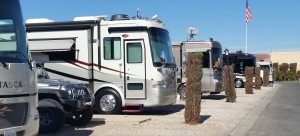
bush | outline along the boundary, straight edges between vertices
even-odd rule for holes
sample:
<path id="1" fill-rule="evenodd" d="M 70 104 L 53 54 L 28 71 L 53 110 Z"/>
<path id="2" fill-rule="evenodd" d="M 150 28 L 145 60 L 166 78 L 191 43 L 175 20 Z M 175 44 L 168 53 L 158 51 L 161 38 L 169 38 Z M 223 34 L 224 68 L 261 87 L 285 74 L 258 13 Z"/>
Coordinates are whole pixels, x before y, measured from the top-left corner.
<path id="1" fill-rule="evenodd" d="M 185 95 L 186 93 L 185 108 L 185 115 L 184 113 L 185 119 L 185 123 L 194 124 L 198 124 L 200 119 L 201 103 L 201 89 L 202 69 L 202 57 L 203 59 L 202 53 L 189 53 L 187 58 L 186 67 L 186 74 L 187 78 L 186 87 Z"/>
<path id="2" fill-rule="evenodd" d="M 297 71 L 296 76 L 297 74 L 297 80 L 299 80 L 300 76 L 300 71 Z"/>
<path id="3" fill-rule="evenodd" d="M 266 87 L 269 85 L 269 70 L 270 69 L 266 68 L 264 69 L 263 70 L 263 86 Z"/>
<path id="4" fill-rule="evenodd" d="M 289 68 L 289 64 L 287 63 L 282 63 L 279 67 L 281 68 L 279 68 L 282 73 L 287 73 L 287 72 Z"/>
<path id="5" fill-rule="evenodd" d="M 297 75 L 297 63 L 291 63 L 290 66 L 290 72 L 288 72 L 288 77 L 289 81 L 297 81 L 298 80 Z"/>
<path id="6" fill-rule="evenodd" d="M 290 65 L 290 69 L 293 74 L 296 75 L 297 69 L 297 63 L 291 63 Z"/>
<path id="7" fill-rule="evenodd" d="M 260 71 L 260 67 L 256 67 L 255 70 L 255 89 L 261 89 L 261 80 Z"/>
<path id="8" fill-rule="evenodd" d="M 274 75 L 274 79 L 275 81 L 279 81 L 279 66 L 277 62 L 275 63 L 273 63 Z"/>
<path id="9" fill-rule="evenodd" d="M 245 73 L 246 79 L 245 88 L 246 94 L 253 94 L 253 81 L 254 71 L 254 67 L 246 67 L 245 69 Z"/>
<path id="10" fill-rule="evenodd" d="M 223 68 L 222 74 L 223 80 L 223 89 L 225 93 L 226 97 L 226 102 L 236 102 L 236 92 L 234 82 L 234 65 L 230 65 L 230 70 L 228 70 L 228 66 L 226 64 Z M 229 72 L 230 74 L 228 74 Z M 228 76 L 230 75 L 230 77 Z M 230 78 L 230 80 L 228 79 Z"/>

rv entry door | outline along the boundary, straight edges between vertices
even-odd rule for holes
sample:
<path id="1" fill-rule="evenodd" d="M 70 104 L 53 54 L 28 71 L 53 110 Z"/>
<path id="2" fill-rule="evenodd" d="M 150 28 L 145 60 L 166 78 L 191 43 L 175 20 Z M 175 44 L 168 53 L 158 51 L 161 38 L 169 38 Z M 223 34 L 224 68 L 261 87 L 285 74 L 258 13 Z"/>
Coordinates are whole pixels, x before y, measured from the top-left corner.
<path id="1" fill-rule="evenodd" d="M 145 59 L 145 50 L 143 42 L 143 40 L 132 40 L 130 41 L 125 41 L 124 47 L 125 53 L 124 66 L 125 70 L 124 74 L 125 80 L 124 78 L 125 88 L 125 98 L 128 99 L 145 99 L 146 97 L 146 93 L 145 82 L 146 78 Z"/>

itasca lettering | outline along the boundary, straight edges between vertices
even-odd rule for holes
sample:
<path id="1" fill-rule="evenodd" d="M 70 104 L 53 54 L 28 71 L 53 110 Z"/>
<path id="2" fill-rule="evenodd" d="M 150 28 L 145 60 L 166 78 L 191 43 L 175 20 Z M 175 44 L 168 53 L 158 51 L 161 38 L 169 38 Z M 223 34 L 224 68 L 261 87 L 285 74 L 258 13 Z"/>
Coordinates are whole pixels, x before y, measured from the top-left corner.
<path id="1" fill-rule="evenodd" d="M 22 87 L 22 83 L 19 81 L 10 82 L 6 81 L 0 81 L 0 88 L 21 88 Z"/>

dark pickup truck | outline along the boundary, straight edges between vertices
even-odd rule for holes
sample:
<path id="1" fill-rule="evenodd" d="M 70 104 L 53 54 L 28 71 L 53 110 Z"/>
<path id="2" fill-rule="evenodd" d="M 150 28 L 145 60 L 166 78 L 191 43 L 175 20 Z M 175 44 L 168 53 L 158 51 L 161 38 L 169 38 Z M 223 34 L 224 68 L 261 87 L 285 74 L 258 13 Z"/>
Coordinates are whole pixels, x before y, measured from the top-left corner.
<path id="1" fill-rule="evenodd" d="M 82 126 L 88 123 L 92 119 L 93 115 L 93 109 L 94 99 L 91 90 L 86 87 L 85 85 L 68 81 L 54 79 L 50 79 L 47 73 L 42 64 L 37 64 L 38 89 L 38 94 L 39 100 L 38 105 L 38 109 L 40 117 L 40 124 L 39 133 L 54 133 L 60 130 L 65 122 L 73 126 Z"/>

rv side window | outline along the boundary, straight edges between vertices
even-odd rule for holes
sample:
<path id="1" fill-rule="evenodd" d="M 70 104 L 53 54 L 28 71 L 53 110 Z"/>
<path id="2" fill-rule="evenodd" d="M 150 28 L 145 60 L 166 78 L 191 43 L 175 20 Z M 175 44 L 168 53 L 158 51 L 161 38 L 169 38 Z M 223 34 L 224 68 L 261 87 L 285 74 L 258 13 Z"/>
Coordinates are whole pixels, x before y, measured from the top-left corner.
<path id="1" fill-rule="evenodd" d="M 127 63 L 142 63 L 142 48 L 141 43 L 127 43 Z"/>
<path id="2" fill-rule="evenodd" d="M 107 60 L 117 60 L 121 59 L 121 39 L 118 37 L 112 37 L 108 38 L 104 38 L 104 59 Z"/>

